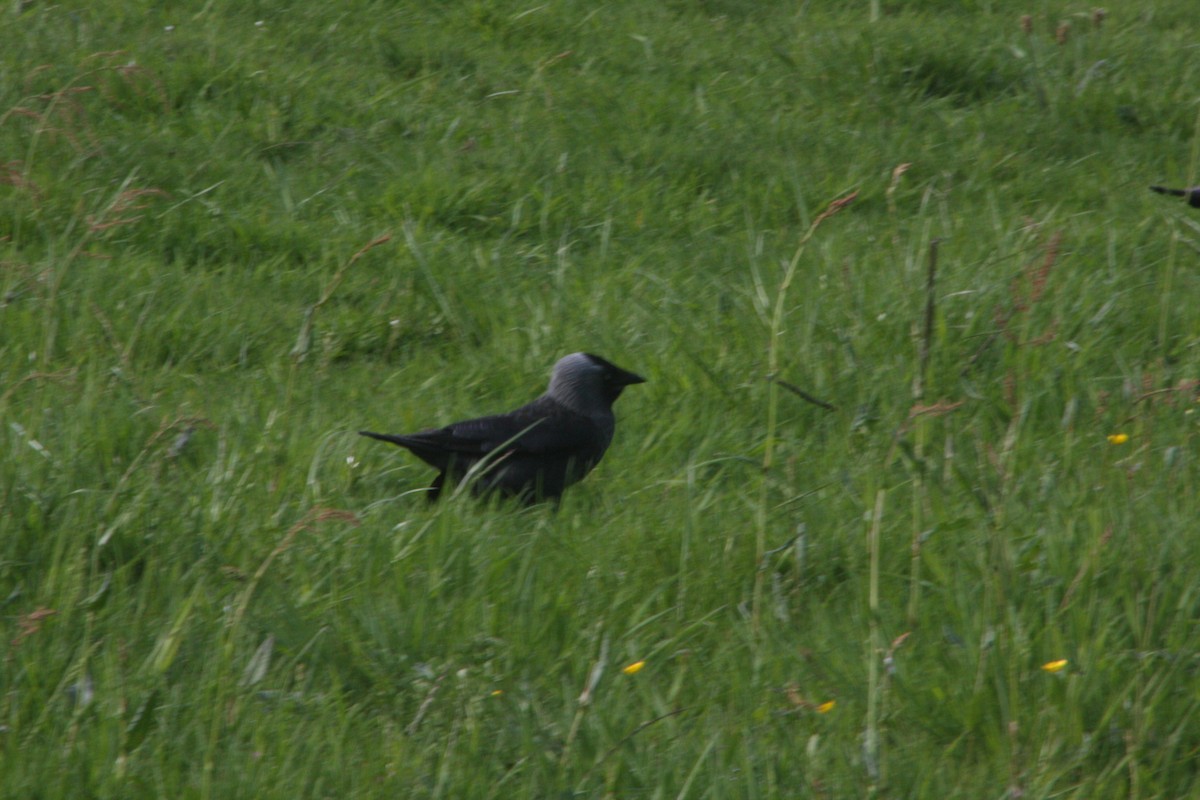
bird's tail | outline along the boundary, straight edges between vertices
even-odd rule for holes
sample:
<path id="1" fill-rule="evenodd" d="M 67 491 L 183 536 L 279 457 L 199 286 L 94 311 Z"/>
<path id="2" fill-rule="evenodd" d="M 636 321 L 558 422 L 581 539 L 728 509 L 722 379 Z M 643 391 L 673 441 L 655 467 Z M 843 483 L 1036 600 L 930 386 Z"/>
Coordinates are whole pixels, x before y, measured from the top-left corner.
<path id="1" fill-rule="evenodd" d="M 1190 195 L 1188 191 L 1181 189 L 1176 189 L 1155 185 L 1151 185 L 1150 189 L 1155 192 L 1162 194 L 1183 197 Z"/>
<path id="2" fill-rule="evenodd" d="M 407 448 L 409 444 L 407 437 L 389 434 L 378 433 L 369 431 L 359 431 L 360 435 L 370 438 L 390 443 Z"/>

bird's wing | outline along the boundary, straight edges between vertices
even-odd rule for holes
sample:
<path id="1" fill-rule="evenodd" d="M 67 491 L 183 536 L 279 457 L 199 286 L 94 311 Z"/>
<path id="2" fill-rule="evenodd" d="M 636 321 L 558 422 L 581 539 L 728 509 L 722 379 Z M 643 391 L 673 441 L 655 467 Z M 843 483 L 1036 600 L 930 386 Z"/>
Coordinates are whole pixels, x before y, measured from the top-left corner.
<path id="1" fill-rule="evenodd" d="M 507 414 L 484 417 L 454 423 L 443 428 L 420 432 L 408 438 L 419 438 L 425 444 L 463 455 L 483 455 L 501 447 L 516 454 L 547 456 L 560 453 L 574 454 L 593 448 L 601 434 L 591 419 L 545 402 L 535 402 Z"/>

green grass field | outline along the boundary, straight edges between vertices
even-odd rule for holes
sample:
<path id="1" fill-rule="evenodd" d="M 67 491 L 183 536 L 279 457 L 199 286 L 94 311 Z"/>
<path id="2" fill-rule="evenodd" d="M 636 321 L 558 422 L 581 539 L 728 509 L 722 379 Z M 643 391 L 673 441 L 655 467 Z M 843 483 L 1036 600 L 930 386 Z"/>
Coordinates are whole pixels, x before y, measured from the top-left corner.
<path id="1" fill-rule="evenodd" d="M 576 2 L 85 4 L 21 0 L 0 11 L 0 586 L 5 642 L 0 669 L 0 798 L 1179 798 L 1200 795 L 1200 301 L 1200 213 L 1146 186 L 1200 182 L 1200 52 L 1194 0 L 1147 0 L 1096 11 L 1071 2 Z M 354 435 L 359 428 L 403 432 L 515 407 L 539 394 L 557 357 L 592 350 L 650 379 L 621 397 L 617 437 L 602 465 L 554 510 L 456 500 L 428 507 L 419 493 L 433 473 L 408 453 Z"/>

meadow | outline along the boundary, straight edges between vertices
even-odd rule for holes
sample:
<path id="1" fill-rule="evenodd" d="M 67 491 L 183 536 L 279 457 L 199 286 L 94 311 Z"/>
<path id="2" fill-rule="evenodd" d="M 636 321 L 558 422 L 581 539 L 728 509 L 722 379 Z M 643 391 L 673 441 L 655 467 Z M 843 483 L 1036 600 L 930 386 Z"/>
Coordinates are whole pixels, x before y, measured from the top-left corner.
<path id="1" fill-rule="evenodd" d="M 1148 0 L 1101 9 L 1071 2 L 572 2 L 84 4 L 20 0 L 0 9 L 0 470 L 0 796 L 7 798 L 1176 798 L 1200 795 L 1200 499 L 1200 212 L 1146 188 L 1200 182 L 1200 51 L 1193 0 Z M 432 471 L 405 452 L 356 436 L 359 429 L 405 432 L 515 407 L 539 394 L 557 357 L 582 349 L 648 377 L 619 400 L 617 436 L 603 463 L 555 508 L 422 497 Z"/>

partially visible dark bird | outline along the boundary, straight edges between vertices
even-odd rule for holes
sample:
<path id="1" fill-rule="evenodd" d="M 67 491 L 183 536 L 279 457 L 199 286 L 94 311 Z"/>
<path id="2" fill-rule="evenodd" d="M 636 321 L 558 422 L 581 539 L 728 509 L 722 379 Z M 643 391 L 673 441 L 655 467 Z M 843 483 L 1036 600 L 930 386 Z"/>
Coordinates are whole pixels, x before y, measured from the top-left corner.
<path id="1" fill-rule="evenodd" d="M 453 485 L 468 479 L 476 495 L 493 492 L 531 502 L 548 499 L 557 500 L 566 488 L 582 479 L 599 462 L 612 441 L 616 421 L 611 407 L 626 386 L 646 382 L 641 376 L 625 370 L 594 354 L 574 353 L 556 362 L 547 391 L 534 401 L 511 412 L 459 422 L 402 436 L 361 431 L 361 435 L 399 445 L 440 471 L 429 490 L 429 500 L 437 500 L 448 478 Z"/>
<path id="2" fill-rule="evenodd" d="M 1187 198 L 1188 205 L 1195 208 L 1200 208 L 1200 186 L 1183 189 L 1176 189 L 1153 185 L 1149 188 L 1155 192 L 1162 194 Z"/>

